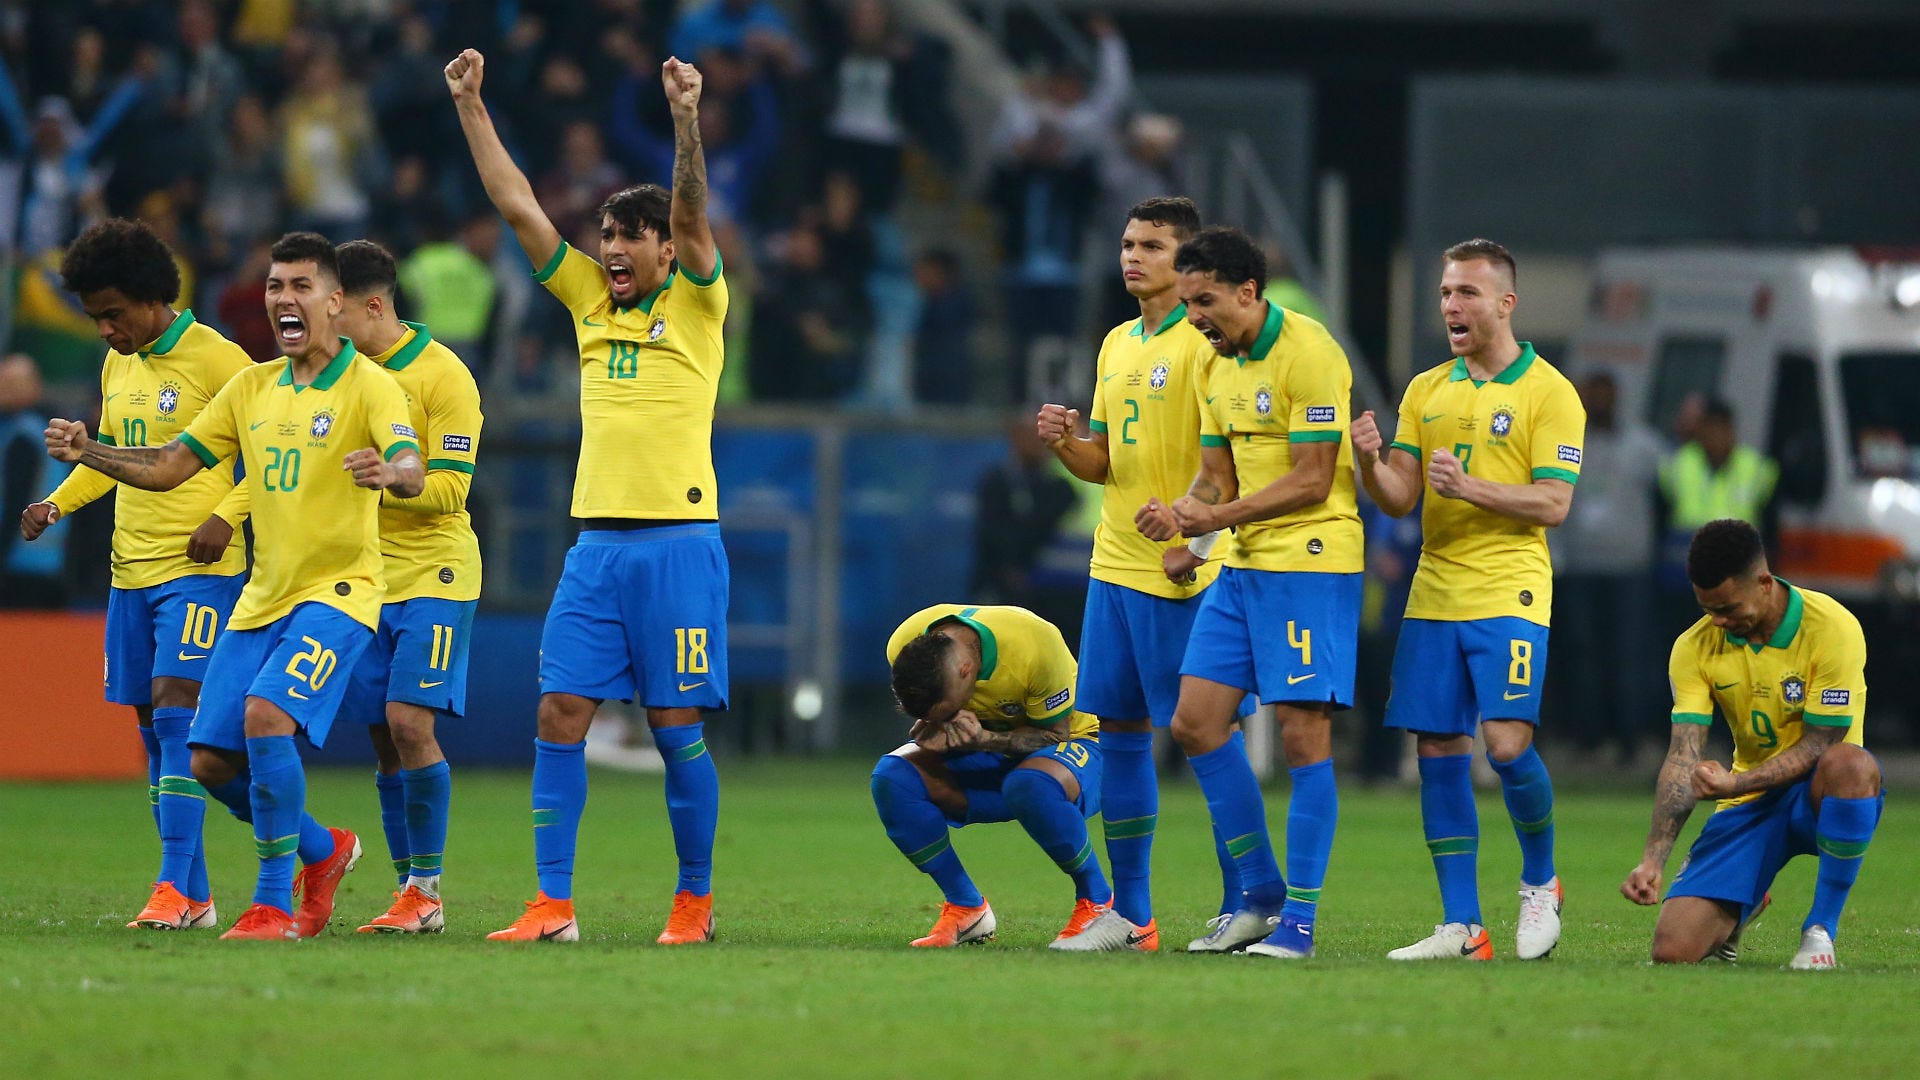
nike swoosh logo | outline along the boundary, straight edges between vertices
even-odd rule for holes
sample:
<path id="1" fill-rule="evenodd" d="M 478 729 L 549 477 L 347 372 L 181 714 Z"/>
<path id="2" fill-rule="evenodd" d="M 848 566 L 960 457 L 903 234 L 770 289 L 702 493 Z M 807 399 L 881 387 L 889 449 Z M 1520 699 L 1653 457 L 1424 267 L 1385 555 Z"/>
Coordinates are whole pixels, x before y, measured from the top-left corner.
<path id="1" fill-rule="evenodd" d="M 1442 418 L 1447 414 L 1443 413 L 1429 416 L 1423 414 L 1422 419 L 1422 423 L 1429 423 Z"/>
<path id="2" fill-rule="evenodd" d="M 604 328 L 605 324 L 592 321 L 589 317 L 583 317 L 581 321 L 584 326 L 599 328 Z"/>
<path id="3" fill-rule="evenodd" d="M 1113 374 L 1110 374 L 1102 378 L 1102 382 L 1103 384 L 1109 381 L 1113 378 L 1117 376 L 1117 373 Z"/>
<path id="4" fill-rule="evenodd" d="M 418 683 L 419 688 L 426 689 L 436 687 L 444 684 L 445 680 L 429 682 L 423 680 Z"/>
<path id="5" fill-rule="evenodd" d="M 1211 405 L 1216 399 L 1217 395 L 1215 396 L 1207 396 L 1205 399 L 1205 403 Z"/>
<path id="6" fill-rule="evenodd" d="M 184 652 L 179 652 L 177 658 L 181 661 L 191 661 L 206 658 L 208 654 L 188 654 Z"/>
<path id="7" fill-rule="evenodd" d="M 120 395 L 118 391 L 115 393 L 106 395 L 102 402 L 109 402 Z"/>
<path id="8" fill-rule="evenodd" d="M 1125 938 L 1125 944 L 1132 946 L 1141 944 L 1148 940 L 1149 935 L 1145 933 L 1134 931 L 1130 931 Z"/>
<path id="9" fill-rule="evenodd" d="M 571 922 L 554 928 L 550 931 L 542 932 L 539 936 L 539 940 L 553 940 L 573 925 Z"/>
<path id="10" fill-rule="evenodd" d="M 1509 693 L 1503 693 L 1504 700 L 1510 701 L 1519 700 L 1524 698 L 1530 696 L 1530 692 L 1525 692 L 1518 694 Z"/>
<path id="11" fill-rule="evenodd" d="M 680 692 L 686 692 L 707 684 L 706 680 L 690 683 L 677 683 Z"/>
<path id="12" fill-rule="evenodd" d="M 256 430 L 261 426 L 272 421 L 260 421 L 251 424 L 249 430 Z"/>
<path id="13" fill-rule="evenodd" d="M 1738 680 L 1724 684 L 1714 683 L 1714 689 L 1719 690 L 1724 690 L 1737 685 Z"/>
<path id="14" fill-rule="evenodd" d="M 308 696 L 300 693 L 292 688 L 288 688 L 287 692 L 289 696 L 302 700 L 311 700 Z"/>
<path id="15" fill-rule="evenodd" d="M 1460 945 L 1460 954 L 1463 956 L 1471 956 L 1479 949 L 1482 943 L 1482 938 L 1472 938 Z"/>
<path id="16" fill-rule="evenodd" d="M 1316 677 L 1316 673 L 1311 673 L 1306 675 L 1297 677 L 1293 676 L 1288 676 L 1287 681 L 1288 685 L 1294 685 L 1312 678 Z"/>

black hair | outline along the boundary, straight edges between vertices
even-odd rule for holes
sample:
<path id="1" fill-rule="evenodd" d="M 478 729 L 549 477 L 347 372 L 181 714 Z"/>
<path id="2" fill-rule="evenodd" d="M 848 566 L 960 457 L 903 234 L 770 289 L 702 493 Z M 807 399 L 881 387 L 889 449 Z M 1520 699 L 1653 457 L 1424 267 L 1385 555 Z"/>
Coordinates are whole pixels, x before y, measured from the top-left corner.
<path id="1" fill-rule="evenodd" d="M 182 290 L 179 268 L 165 242 L 143 221 L 112 217 L 85 230 L 69 245 L 60 265 L 63 287 L 79 297 L 113 287 L 134 302 L 173 304 Z"/>
<path id="2" fill-rule="evenodd" d="M 655 184 L 643 184 L 613 193 L 599 208 L 599 213 L 612 217 L 619 229 L 636 237 L 651 229 L 662 242 L 671 239 L 670 213 L 672 196 L 667 189 Z"/>
<path id="3" fill-rule="evenodd" d="M 397 269 L 394 257 L 388 249 L 376 242 L 364 238 L 340 244 L 336 249 L 336 262 L 341 289 L 347 294 L 354 296 L 369 296 L 377 294 L 392 297 L 397 285 Z"/>
<path id="4" fill-rule="evenodd" d="M 273 262 L 284 264 L 303 262 L 313 262 L 322 275 L 337 284 L 341 281 L 334 245 L 323 236 L 315 232 L 301 231 L 284 234 L 272 247 L 270 257 Z"/>
<path id="5" fill-rule="evenodd" d="M 1702 414 L 1703 419 L 1723 422 L 1731 426 L 1734 421 L 1734 412 L 1732 406 L 1724 399 L 1716 396 L 1708 399 L 1705 403 Z"/>
<path id="6" fill-rule="evenodd" d="M 1475 238 L 1455 244 L 1445 250 L 1442 257 L 1449 262 L 1462 262 L 1484 260 L 1503 270 L 1508 278 L 1509 290 L 1517 290 L 1517 266 L 1509 250 L 1497 242 L 1482 238 Z"/>
<path id="7" fill-rule="evenodd" d="M 1220 282 L 1236 287 L 1249 279 L 1255 283 L 1256 292 L 1264 293 L 1267 283 L 1267 263 L 1265 255 L 1249 235 L 1239 228 L 1228 226 L 1213 226 L 1201 230 L 1182 242 L 1175 256 L 1174 268 L 1177 273 L 1199 272 L 1210 275 Z"/>
<path id="8" fill-rule="evenodd" d="M 1172 228 L 1177 239 L 1184 242 L 1201 229 L 1201 218 L 1196 205 L 1191 199 L 1181 196 L 1162 196 L 1144 200 L 1129 208 L 1127 221 L 1139 220 L 1154 225 Z"/>
<path id="9" fill-rule="evenodd" d="M 906 643 L 893 661 L 891 676 L 892 691 L 901 710 L 910 717 L 922 719 L 947 696 L 950 661 L 957 643 L 945 634 L 924 634 Z"/>
<path id="10" fill-rule="evenodd" d="M 1760 534 L 1752 524 L 1736 519 L 1719 519 L 1703 525 L 1695 533 L 1688 552 L 1687 573 L 1692 584 L 1703 590 L 1710 590 L 1733 578 L 1751 573 L 1764 564 L 1765 554 Z"/>

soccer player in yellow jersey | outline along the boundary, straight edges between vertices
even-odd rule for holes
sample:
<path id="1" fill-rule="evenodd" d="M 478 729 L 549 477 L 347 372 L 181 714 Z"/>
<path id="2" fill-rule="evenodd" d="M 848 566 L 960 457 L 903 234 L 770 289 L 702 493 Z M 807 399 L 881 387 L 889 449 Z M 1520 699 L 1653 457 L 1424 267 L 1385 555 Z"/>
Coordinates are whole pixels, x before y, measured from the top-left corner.
<path id="1" fill-rule="evenodd" d="M 161 838 L 161 866 L 149 902 L 130 925 L 158 929 L 208 928 L 218 923 L 208 884 L 203 838 L 205 792 L 192 776 L 188 732 L 213 646 L 244 584 L 245 544 L 231 542 L 247 511 L 246 489 L 235 485 L 231 459 L 162 495 L 124 486 L 115 499 L 111 589 L 106 624 L 106 699 L 134 707 L 147 751 L 150 799 Z M 84 231 L 69 247 L 60 266 L 64 286 L 77 295 L 109 348 L 101 373 L 101 443 L 131 447 L 158 446 L 174 440 L 229 380 L 252 365 L 244 351 L 195 319 L 191 310 L 175 310 L 181 286 L 174 255 L 147 224 L 111 218 Z M 22 515 L 22 535 L 33 541 L 50 524 L 114 490 L 114 478 L 82 465 Z"/>
<path id="2" fill-rule="evenodd" d="M 1069 921 L 1048 947 L 1078 952 L 1077 939 L 1124 922 L 1111 908 L 1112 893 L 1090 841 L 1085 821 L 1100 810 L 1101 765 L 1098 720 L 1075 707 L 1076 663 L 1058 629 L 1025 608 L 944 604 L 917 611 L 894 631 L 887 646 L 893 692 L 902 711 L 914 721 L 908 742 L 881 759 L 871 775 L 870 788 L 887 836 L 906 857 L 941 888 L 945 902 L 930 934 L 911 942 L 917 947 L 946 947 L 993 938 L 997 920 L 951 847 L 948 830 L 975 823 L 1016 820 L 1075 884 L 1076 904 Z"/>
<path id="3" fill-rule="evenodd" d="M 1641 861 L 1620 887 L 1626 898 L 1644 906 L 1658 903 L 1660 879 L 1674 842 L 1699 799 L 1719 800 L 1662 903 L 1651 950 L 1655 963 L 1691 963 L 1713 955 L 1734 960 L 1740 929 L 1765 904 L 1773 878 L 1795 855 L 1814 854 L 1819 860 L 1816 887 L 1792 970 L 1828 970 L 1836 966 L 1833 942 L 1844 905 L 1881 816 L 1884 800 L 1880 767 L 1863 745 L 1866 644 L 1858 620 L 1832 597 L 1795 586 L 1770 573 L 1759 534 L 1749 523 L 1728 519 L 1708 523 L 1693 536 L 1687 573 L 1704 616 L 1676 639 L 1668 667 L 1674 694 L 1672 740 L 1658 780 L 1652 823 Z M 1729 723 L 1735 746 L 1731 770 L 1701 756 L 1715 707 Z"/>
<path id="4" fill-rule="evenodd" d="M 1331 758 L 1331 712 L 1353 702 L 1364 545 L 1344 424 L 1350 408 L 1351 372 L 1346 356 L 1323 325 L 1265 300 L 1266 260 L 1258 245 L 1242 230 L 1214 226 L 1181 244 L 1174 265 L 1189 319 L 1216 352 L 1197 381 L 1201 463 L 1187 493 L 1168 506 L 1153 497 L 1136 512 L 1136 525 L 1148 538 L 1197 537 L 1232 527 L 1236 532 L 1224 569 L 1205 595 L 1186 645 L 1172 735 L 1189 757 L 1218 832 L 1235 862 L 1244 896 L 1237 910 L 1212 919 L 1210 933 L 1190 943 L 1189 952 L 1239 951 L 1285 959 L 1313 955 L 1313 926 L 1334 835 L 1338 805 Z M 1287 874 L 1283 879 L 1269 839 L 1264 802 L 1243 743 L 1232 737 L 1237 708 L 1249 692 L 1276 708 L 1293 786 L 1288 816 Z"/>
<path id="5" fill-rule="evenodd" d="M 1512 334 L 1517 275 L 1510 252 L 1489 240 L 1471 240 L 1446 250 L 1439 296 L 1453 359 L 1415 376 L 1403 398 L 1393 443 L 1387 448 L 1370 411 L 1353 422 L 1353 439 L 1362 481 L 1386 514 L 1404 517 L 1424 499 L 1422 550 L 1397 643 L 1385 724 L 1415 732 L 1421 778 L 1423 826 L 1440 885 L 1444 919 L 1431 936 L 1389 954 L 1392 959 L 1492 959 L 1492 946 L 1481 920 L 1477 878 L 1478 820 L 1469 767 L 1475 724 L 1482 732 L 1524 855 L 1515 953 L 1523 960 L 1546 957 L 1559 939 L 1562 890 L 1554 869 L 1553 797 L 1550 777 L 1532 744 L 1547 656 L 1552 577 L 1545 531 L 1566 518 L 1581 465 L 1585 413 L 1571 382 Z"/>
<path id="6" fill-rule="evenodd" d="M 284 358 L 247 369 L 230 381 L 178 436 L 158 449 L 108 446 L 87 438 L 84 423 L 55 419 L 47 427 L 47 448 L 58 460 L 77 461 L 133 487 L 167 492 L 239 451 L 245 459 L 255 535 L 255 568 L 213 650 L 189 736 L 195 779 L 253 828 L 261 866 L 253 904 L 223 937 L 280 941 L 313 936 L 326 927 L 339 881 L 359 857 L 360 843 L 351 831 L 321 827 L 305 810 L 305 779 L 293 735 L 302 730 L 314 745 L 323 745 L 359 655 L 373 639 L 383 591 L 378 528 L 379 491 L 417 497 L 424 486 L 424 472 L 403 394 L 390 375 L 331 332 L 342 303 L 332 243 L 314 233 L 292 233 L 275 243 L 264 296 Z M 295 855 L 305 867 L 295 882 Z"/>
<path id="7" fill-rule="evenodd" d="M 600 700 L 637 700 L 644 706 L 666 769 L 666 801 L 680 867 L 673 906 L 659 944 L 689 944 L 712 940 L 711 856 L 719 802 L 718 778 L 703 738 L 702 709 L 724 709 L 728 699 L 726 619 L 730 575 L 719 533 L 710 430 L 723 357 L 722 329 L 729 297 L 706 213 L 707 183 L 698 112 L 703 78 L 693 66 L 670 57 L 661 68 L 677 145 L 670 192 L 650 183 L 614 194 L 601 208 L 600 261 L 565 244 L 504 148 L 480 98 L 484 58 L 468 49 L 446 67 L 446 79 L 483 184 L 536 269 L 535 277 L 564 304 L 575 323 L 581 367 L 582 441 L 572 509 L 583 530 L 566 560 L 542 636 L 541 688 L 532 799 L 539 893 L 520 919 L 492 940 L 577 940 L 572 883 L 576 836 L 587 793 L 584 738 Z"/>
<path id="8" fill-rule="evenodd" d="M 1152 951 L 1159 947 L 1151 900 L 1150 861 L 1159 805 L 1151 729 L 1169 725 L 1179 693 L 1179 664 L 1202 592 L 1218 574 L 1224 548 L 1206 558 L 1199 540 L 1152 541 L 1134 527 L 1133 514 L 1151 497 L 1171 502 L 1200 467 L 1198 400 L 1192 388 L 1214 351 L 1186 319 L 1173 266 L 1176 248 L 1201 227 L 1198 209 L 1185 197 L 1159 197 L 1130 208 L 1119 247 L 1124 286 L 1139 302 L 1140 316 L 1110 330 L 1099 352 L 1089 437 L 1077 437 L 1078 412 L 1059 404 L 1044 404 L 1037 417 L 1038 434 L 1077 478 L 1104 486 L 1080 646 L 1079 708 L 1100 718 L 1102 756 L 1102 814 L 1114 888 L 1114 909 L 1130 924 L 1109 942 L 1095 932 L 1077 936 L 1077 946 Z M 1215 833 L 1224 881 L 1223 914 L 1241 906 L 1237 870 Z"/>
<path id="9" fill-rule="evenodd" d="M 380 513 L 381 550 L 386 592 L 376 636 L 353 671 L 341 718 L 369 726 L 379 763 L 376 781 L 385 835 L 400 889 L 390 909 L 359 928 L 361 932 L 409 933 L 438 932 L 445 927 L 440 882 L 450 800 L 450 769 L 435 736 L 435 714 L 464 715 L 471 627 L 481 587 L 480 549 L 466 508 L 482 426 L 480 395 L 469 368 L 422 324 L 402 321 L 395 310 L 396 266 L 391 252 L 371 241 L 355 239 L 336 249 L 345 307 L 335 326 L 361 353 L 386 370 L 402 388 L 427 465 L 425 488 L 417 498 L 383 497 Z"/>

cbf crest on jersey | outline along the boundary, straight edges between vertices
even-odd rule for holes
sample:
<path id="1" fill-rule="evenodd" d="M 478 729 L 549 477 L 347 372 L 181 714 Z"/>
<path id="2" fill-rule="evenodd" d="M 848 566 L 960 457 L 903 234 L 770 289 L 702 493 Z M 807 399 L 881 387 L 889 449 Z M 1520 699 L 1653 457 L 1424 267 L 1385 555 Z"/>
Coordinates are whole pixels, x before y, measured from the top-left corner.
<path id="1" fill-rule="evenodd" d="M 1506 438 L 1512 430 L 1514 419 L 1514 414 L 1510 406 L 1502 405 L 1492 415 L 1490 425 L 1490 433 L 1493 438 L 1500 439 Z"/>
<path id="2" fill-rule="evenodd" d="M 1167 363 L 1163 360 L 1155 364 L 1150 373 L 1149 382 L 1152 389 L 1157 390 L 1164 389 L 1168 381 L 1170 369 Z"/>
<path id="3" fill-rule="evenodd" d="M 169 382 L 163 384 L 158 394 L 156 405 L 157 412 L 164 416 L 172 415 L 176 410 L 179 402 L 179 390 L 176 383 Z"/>
<path id="4" fill-rule="evenodd" d="M 1256 389 L 1254 404 L 1256 414 L 1263 418 L 1271 415 L 1273 406 L 1273 396 L 1270 387 L 1263 382 Z"/>
<path id="5" fill-rule="evenodd" d="M 1784 678 L 1781 685 L 1782 700 L 1788 706 L 1800 706 L 1804 704 L 1806 695 L 1806 682 L 1796 674 L 1791 674 Z"/>
<path id="6" fill-rule="evenodd" d="M 661 338 L 666 329 L 666 321 L 664 317 L 656 317 L 649 330 L 647 339 L 651 342 L 656 341 Z"/>
<path id="7" fill-rule="evenodd" d="M 313 416 L 310 427 L 310 434 L 315 439 L 325 439 L 330 432 L 335 420 L 334 413 L 330 410 L 322 410 Z"/>

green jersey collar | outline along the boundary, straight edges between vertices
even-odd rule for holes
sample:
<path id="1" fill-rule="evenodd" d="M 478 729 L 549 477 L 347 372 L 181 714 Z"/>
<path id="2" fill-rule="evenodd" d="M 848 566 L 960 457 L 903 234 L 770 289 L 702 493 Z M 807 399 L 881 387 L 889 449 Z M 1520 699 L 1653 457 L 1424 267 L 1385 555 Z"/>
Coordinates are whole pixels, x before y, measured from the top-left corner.
<path id="1" fill-rule="evenodd" d="M 342 346 L 340 353 L 329 363 L 309 385 L 312 388 L 323 391 L 331 389 L 348 367 L 357 354 L 354 346 L 351 340 L 343 336 L 339 338 Z M 279 386 L 293 386 L 296 393 L 309 387 L 293 384 L 293 361 L 288 357 L 287 365 L 278 381 Z"/>
<path id="2" fill-rule="evenodd" d="M 1512 385 L 1525 375 L 1537 356 L 1531 342 L 1517 342 L 1521 348 L 1521 354 L 1490 382 L 1505 385 Z M 1464 358 L 1456 356 L 1449 381 L 1460 381 L 1472 379 Z M 1473 380 L 1476 386 L 1485 385 L 1483 380 Z"/>
<path id="3" fill-rule="evenodd" d="M 1804 615 L 1804 602 L 1801 592 L 1785 579 L 1776 576 L 1775 580 L 1785 587 L 1788 593 L 1787 607 L 1781 622 L 1772 635 L 1765 643 L 1756 643 L 1729 633 L 1725 634 L 1728 641 L 1733 644 L 1746 647 L 1757 653 L 1764 647 L 1784 649 L 1790 646 L 1796 636 Z"/>
<path id="4" fill-rule="evenodd" d="M 651 314 L 651 309 L 657 298 L 672 285 L 679 271 L 677 266 L 670 268 L 668 274 L 660 285 L 632 305 L 626 305 L 614 304 L 615 310 L 624 310 L 632 308 L 637 308 L 646 314 Z"/>
<path id="5" fill-rule="evenodd" d="M 1129 334 L 1144 339 L 1150 339 L 1164 333 L 1186 317 L 1187 308 L 1185 303 L 1181 303 L 1174 308 L 1157 328 L 1150 333 L 1146 331 L 1144 317 L 1136 321 Z"/>
<path id="6" fill-rule="evenodd" d="M 430 332 L 424 324 L 401 320 L 402 325 L 409 329 L 413 335 L 383 364 L 389 371 L 403 370 L 415 360 L 431 342 Z"/>
<path id="7" fill-rule="evenodd" d="M 983 623 L 974 618 L 979 609 L 975 607 L 968 607 L 955 614 L 941 617 L 928 626 L 927 632 L 931 632 L 941 624 L 950 620 L 962 623 L 977 633 L 981 643 L 981 669 L 976 680 L 983 682 L 991 678 L 997 666 L 997 641 L 992 631 Z"/>
<path id="8" fill-rule="evenodd" d="M 153 355 L 167 355 L 184 334 L 197 321 L 191 309 L 184 309 L 178 313 L 165 332 L 147 348 L 139 351 L 138 355 L 143 359 Z"/>
<path id="9" fill-rule="evenodd" d="M 1263 327 L 1247 353 L 1236 357 L 1238 364 L 1242 366 L 1251 361 L 1264 361 L 1281 334 L 1285 310 L 1280 306 L 1267 301 L 1268 311 Z"/>

